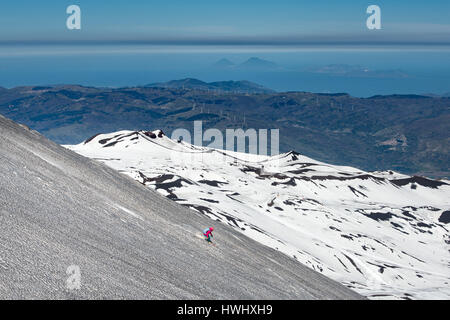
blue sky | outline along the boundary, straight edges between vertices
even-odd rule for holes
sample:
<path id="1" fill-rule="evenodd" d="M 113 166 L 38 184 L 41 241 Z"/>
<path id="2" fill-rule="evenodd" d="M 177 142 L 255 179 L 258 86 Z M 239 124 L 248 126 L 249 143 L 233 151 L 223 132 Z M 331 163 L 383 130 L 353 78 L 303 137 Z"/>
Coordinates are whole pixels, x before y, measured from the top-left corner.
<path id="1" fill-rule="evenodd" d="M 279 0 L 275 1 L 255 0 L 229 0 L 225 1 L 203 0 L 166 0 L 162 1 L 140 0 L 81 0 L 77 1 L 15 0 L 0 3 L 0 41 L 61 41 L 84 40 L 118 41 L 131 40 L 150 42 L 160 39 L 170 41 L 197 40 L 206 44 L 211 41 L 216 42 L 239 41 L 243 43 L 298 40 L 298 42 L 315 40 L 320 42 L 349 41 L 361 42 L 374 40 L 396 42 L 402 41 L 450 43 L 450 0 L 416 1 L 412 0 L 368 1 L 355 0 L 325 1 Z M 65 24 L 67 16 L 65 12 L 66 7 L 72 4 L 80 5 L 82 12 L 82 30 L 67 30 Z M 367 16 L 366 9 L 371 3 L 380 6 L 382 15 L 382 30 L 366 30 L 365 23 Z"/>
<path id="2" fill-rule="evenodd" d="M 2 0 L 0 4 L 0 86 L 6 86 L 69 83 L 99 86 L 129 86 L 192 77 L 208 81 L 231 80 L 250 80 L 278 90 L 298 90 L 318 92 L 347 92 L 359 96 L 396 93 L 444 93 L 450 91 L 450 0 L 436 0 L 421 1 L 413 0 L 272 0 L 159 0 Z M 355 78 L 305 73 L 306 69 L 331 64 L 362 65 L 373 70 L 401 70 L 409 75 L 405 78 Z M 238 64 L 253 56 L 273 61 L 281 68 L 276 71 L 259 72 L 247 71 L 213 71 L 210 66 L 222 58 L 227 58 Z M 81 6 L 82 30 L 70 30 L 66 29 L 66 7 L 74 4 Z M 367 9 L 368 5 L 377 5 L 381 8 L 382 30 L 366 29 Z"/>

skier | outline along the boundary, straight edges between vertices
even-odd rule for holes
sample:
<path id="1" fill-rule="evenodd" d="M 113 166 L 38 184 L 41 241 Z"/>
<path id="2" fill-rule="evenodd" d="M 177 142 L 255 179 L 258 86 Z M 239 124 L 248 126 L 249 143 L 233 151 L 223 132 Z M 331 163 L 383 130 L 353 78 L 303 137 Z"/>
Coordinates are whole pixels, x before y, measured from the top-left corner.
<path id="1" fill-rule="evenodd" d="M 210 243 L 212 243 L 211 238 L 212 237 L 213 237 L 212 231 L 215 229 L 212 227 L 208 228 L 207 227 L 204 231 L 203 229 L 203 235 L 205 236 L 205 240 Z"/>

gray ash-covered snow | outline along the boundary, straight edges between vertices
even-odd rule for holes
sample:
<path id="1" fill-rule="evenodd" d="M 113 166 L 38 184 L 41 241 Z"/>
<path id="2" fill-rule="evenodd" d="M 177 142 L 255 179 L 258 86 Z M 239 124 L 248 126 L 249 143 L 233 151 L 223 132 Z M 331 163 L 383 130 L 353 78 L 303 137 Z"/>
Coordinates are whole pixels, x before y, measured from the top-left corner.
<path id="1" fill-rule="evenodd" d="M 96 161 L 88 159 L 49 141 L 36 132 L 30 131 L 0 115 L 0 299 L 121 299 L 125 298 L 150 299 L 206 298 L 219 299 L 357 299 L 361 296 L 324 276 L 303 266 L 293 259 L 253 240 L 225 225 L 215 223 L 205 216 L 190 210 L 160 195 L 141 184 Z M 81 270 L 81 290 L 66 289 L 67 267 L 77 265 Z M 217 246 L 213 248 L 195 234 L 210 225 L 215 225 Z"/>

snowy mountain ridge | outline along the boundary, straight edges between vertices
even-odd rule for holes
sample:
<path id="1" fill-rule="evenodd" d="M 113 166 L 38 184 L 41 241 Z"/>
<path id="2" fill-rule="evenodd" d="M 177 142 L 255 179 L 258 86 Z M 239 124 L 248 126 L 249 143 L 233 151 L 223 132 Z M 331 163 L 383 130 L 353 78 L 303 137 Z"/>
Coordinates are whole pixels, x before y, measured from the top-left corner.
<path id="1" fill-rule="evenodd" d="M 233 227 L 254 239 L 285 254 L 372 299 L 392 298 L 411 299 L 450 299 L 450 261 L 448 224 L 450 220 L 450 182 L 405 175 L 394 172 L 365 172 L 356 168 L 331 165 L 291 152 L 272 157 L 246 154 L 195 146 L 184 142 L 171 140 L 161 130 L 153 131 L 123 131 L 95 136 L 80 144 L 66 147 L 82 155 L 98 160 L 131 177 L 177 202 Z"/>

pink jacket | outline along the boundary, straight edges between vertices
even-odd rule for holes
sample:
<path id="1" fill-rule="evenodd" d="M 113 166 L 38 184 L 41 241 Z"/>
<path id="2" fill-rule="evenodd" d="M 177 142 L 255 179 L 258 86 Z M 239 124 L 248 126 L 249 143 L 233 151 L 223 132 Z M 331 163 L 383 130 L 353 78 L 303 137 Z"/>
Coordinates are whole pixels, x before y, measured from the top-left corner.
<path id="1" fill-rule="evenodd" d="M 203 232 L 204 235 L 208 237 L 212 232 L 212 231 L 209 227 L 207 230 L 206 228 Z"/>

